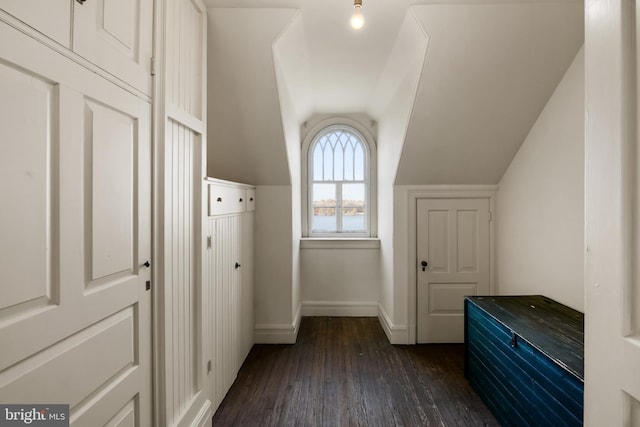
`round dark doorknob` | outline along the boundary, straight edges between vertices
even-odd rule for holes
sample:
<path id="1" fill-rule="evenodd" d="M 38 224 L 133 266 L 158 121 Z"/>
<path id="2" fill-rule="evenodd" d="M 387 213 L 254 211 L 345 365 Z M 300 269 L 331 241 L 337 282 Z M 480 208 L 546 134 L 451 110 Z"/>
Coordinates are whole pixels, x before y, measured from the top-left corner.
<path id="1" fill-rule="evenodd" d="M 427 267 L 428 265 L 429 264 L 425 261 L 422 261 L 421 264 L 422 267 Z"/>
<path id="2" fill-rule="evenodd" d="M 149 268 L 151 265 L 150 261 L 148 259 L 143 265 L 144 267 Z"/>

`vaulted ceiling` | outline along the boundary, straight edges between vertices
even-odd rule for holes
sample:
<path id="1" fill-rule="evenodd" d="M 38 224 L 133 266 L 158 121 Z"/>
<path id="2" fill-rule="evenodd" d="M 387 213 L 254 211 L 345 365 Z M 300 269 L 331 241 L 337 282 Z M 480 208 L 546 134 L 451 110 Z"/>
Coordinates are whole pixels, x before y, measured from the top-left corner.
<path id="1" fill-rule="evenodd" d="M 315 114 L 365 113 L 378 123 L 390 120 L 388 104 L 400 92 L 406 97 L 406 125 L 395 142 L 399 156 L 395 184 L 493 184 L 497 183 L 583 42 L 583 1 L 554 1 L 482 0 L 468 1 L 364 0 L 365 28 L 356 32 L 347 25 L 354 6 L 350 0 L 206 0 L 209 14 L 209 173 L 224 178 L 260 184 L 289 184 L 289 177 L 280 104 L 282 85 L 278 88 L 276 70 L 281 73 L 295 108 L 295 119 L 300 125 Z"/>

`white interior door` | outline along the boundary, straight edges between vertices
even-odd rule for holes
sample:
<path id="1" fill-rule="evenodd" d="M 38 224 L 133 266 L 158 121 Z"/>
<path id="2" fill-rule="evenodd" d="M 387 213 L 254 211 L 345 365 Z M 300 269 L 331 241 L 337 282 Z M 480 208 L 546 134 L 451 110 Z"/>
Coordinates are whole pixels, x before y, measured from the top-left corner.
<path id="1" fill-rule="evenodd" d="M 150 279 L 150 269 L 143 265 L 151 256 L 150 213 L 150 104 L 133 96 L 6 25 L 0 24 L 0 126 L 3 135 L 0 147 L 0 296 L 0 403 L 58 403 L 71 405 L 71 425 L 151 425 L 150 292 L 146 291 L 146 281 Z"/>
<path id="2" fill-rule="evenodd" d="M 417 278 L 418 283 L 417 296 L 417 343 L 427 343 L 464 342 L 464 318 L 463 303 L 465 295 L 489 294 L 490 288 L 489 199 L 417 199 Z"/>
<path id="3" fill-rule="evenodd" d="M 585 148 L 585 244 L 585 426 L 640 426 L 640 131 L 640 80 L 638 72 L 640 53 L 640 36 L 638 30 L 640 19 L 640 8 L 637 1 L 609 0 L 589 0 L 585 2 L 586 11 L 585 56 L 586 143 Z"/>

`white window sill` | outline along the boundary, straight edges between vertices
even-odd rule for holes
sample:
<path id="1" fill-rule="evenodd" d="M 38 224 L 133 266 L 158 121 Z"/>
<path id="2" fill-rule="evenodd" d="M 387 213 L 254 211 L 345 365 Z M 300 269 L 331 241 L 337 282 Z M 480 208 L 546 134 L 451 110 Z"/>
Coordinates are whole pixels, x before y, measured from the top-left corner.
<path id="1" fill-rule="evenodd" d="M 319 238 L 301 238 L 300 243 L 300 248 L 303 249 L 380 249 L 380 239 L 376 238 L 329 238 L 321 237 Z"/>

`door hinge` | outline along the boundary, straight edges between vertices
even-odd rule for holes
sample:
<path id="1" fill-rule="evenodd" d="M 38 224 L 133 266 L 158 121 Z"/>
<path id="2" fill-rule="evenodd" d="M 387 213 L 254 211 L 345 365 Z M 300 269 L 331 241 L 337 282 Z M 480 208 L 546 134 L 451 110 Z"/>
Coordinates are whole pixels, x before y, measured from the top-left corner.
<path id="1" fill-rule="evenodd" d="M 151 59 L 151 76 L 155 76 L 156 74 L 156 59 L 157 58 L 153 57 Z"/>
<path id="2" fill-rule="evenodd" d="M 493 221 L 492 220 L 492 213 L 493 212 L 489 211 L 489 222 Z"/>
<path id="3" fill-rule="evenodd" d="M 213 237 L 209 236 L 207 238 L 207 248 L 210 249 L 212 248 L 212 238 Z"/>

